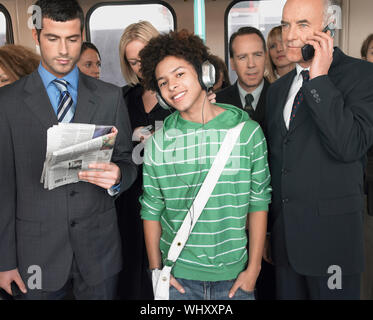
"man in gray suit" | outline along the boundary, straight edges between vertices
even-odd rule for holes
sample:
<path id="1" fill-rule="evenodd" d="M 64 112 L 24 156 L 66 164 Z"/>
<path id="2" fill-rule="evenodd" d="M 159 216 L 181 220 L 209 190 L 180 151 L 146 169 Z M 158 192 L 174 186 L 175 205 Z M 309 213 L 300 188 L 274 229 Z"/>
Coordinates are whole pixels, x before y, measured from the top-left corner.
<path id="1" fill-rule="evenodd" d="M 114 86 L 81 74 L 76 66 L 80 51 L 84 18 L 82 10 L 76 0 L 40 0 L 36 3 L 42 10 L 42 29 L 33 29 L 33 36 L 41 51 L 41 64 L 34 73 L 0 90 L 0 191 L 2 204 L 0 210 L 0 287 L 11 293 L 19 288 L 21 292 L 20 297 L 26 299 L 62 299 L 71 287 L 76 299 L 114 299 L 117 275 L 122 265 L 120 242 L 114 203 L 115 195 L 128 188 L 135 179 L 137 169 L 131 160 L 131 130 L 127 111 L 120 89 Z M 59 122 L 89 123 L 103 125 L 114 125 L 118 130 L 116 142 L 111 163 L 91 165 L 92 171 L 80 173 L 80 178 L 83 182 L 63 186 L 50 191 L 45 190 L 40 182 L 40 178 L 46 153 L 47 129 Z"/>

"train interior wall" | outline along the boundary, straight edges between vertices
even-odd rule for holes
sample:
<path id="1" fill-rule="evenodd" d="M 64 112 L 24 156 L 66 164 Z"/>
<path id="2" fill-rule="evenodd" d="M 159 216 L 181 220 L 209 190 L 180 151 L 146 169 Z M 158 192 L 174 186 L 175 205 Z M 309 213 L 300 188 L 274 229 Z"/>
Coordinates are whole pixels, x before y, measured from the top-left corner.
<path id="1" fill-rule="evenodd" d="M 368 34 L 373 32 L 373 0 L 342 0 L 343 24 L 339 39 L 340 48 L 348 54 L 355 57 L 360 57 L 360 47 L 362 42 Z M 224 58 L 224 19 L 225 11 L 231 2 L 231 0 L 206 0 L 206 43 L 214 53 Z M 34 43 L 31 37 L 31 30 L 27 27 L 27 22 L 30 16 L 27 12 L 28 7 L 34 3 L 34 0 L 1 0 L 1 4 L 3 4 L 10 13 L 12 20 L 14 35 L 14 40 L 16 44 L 22 44 L 31 48 L 35 49 Z M 176 13 L 178 29 L 185 28 L 192 31 L 194 29 L 193 20 L 193 0 L 168 0 L 167 3 L 172 6 Z M 90 0 L 79 0 L 85 13 L 95 4 L 104 1 Z"/>

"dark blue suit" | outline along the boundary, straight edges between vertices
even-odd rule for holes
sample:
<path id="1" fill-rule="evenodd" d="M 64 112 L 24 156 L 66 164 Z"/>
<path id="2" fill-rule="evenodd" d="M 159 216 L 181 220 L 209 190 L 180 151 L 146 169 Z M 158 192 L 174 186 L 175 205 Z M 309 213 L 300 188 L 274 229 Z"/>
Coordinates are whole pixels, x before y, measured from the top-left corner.
<path id="1" fill-rule="evenodd" d="M 329 277 L 328 268 L 332 265 L 340 266 L 344 276 L 356 276 L 354 283 L 363 269 L 363 241 L 362 222 L 363 200 L 363 179 L 366 154 L 373 141 L 373 65 L 344 55 L 339 49 L 335 48 L 333 61 L 328 75 L 315 78 L 301 87 L 305 99 L 298 109 L 294 120 L 291 121 L 289 131 L 284 125 L 283 110 L 295 73 L 291 72 L 274 83 L 268 91 L 266 123 L 273 191 L 272 212 L 271 210 L 273 257 L 277 267 L 290 267 L 296 274 L 310 278 L 315 277 L 321 279 Z M 308 296 L 303 293 L 295 294 L 289 286 L 289 290 L 285 288 L 279 292 L 280 298 L 303 298 Z M 349 297 L 356 298 L 356 285 L 349 291 L 345 285 L 345 296 L 340 292 L 338 298 Z M 314 289 L 321 290 L 321 298 L 333 297 L 333 293 L 321 288 Z M 283 284 L 290 283 L 289 279 L 278 279 L 277 283 Z M 307 293 L 309 298 L 317 298 L 311 289 Z"/>

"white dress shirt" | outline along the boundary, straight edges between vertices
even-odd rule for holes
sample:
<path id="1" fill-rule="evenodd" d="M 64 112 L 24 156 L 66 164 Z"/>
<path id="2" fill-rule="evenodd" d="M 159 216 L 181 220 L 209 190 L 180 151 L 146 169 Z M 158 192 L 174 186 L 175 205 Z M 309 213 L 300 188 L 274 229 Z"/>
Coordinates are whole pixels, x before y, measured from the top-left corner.
<path id="1" fill-rule="evenodd" d="M 305 68 L 303 69 L 300 65 L 296 64 L 296 75 L 290 88 L 286 102 L 283 112 L 283 115 L 285 123 L 287 129 L 289 129 L 290 118 L 294 101 L 295 98 L 303 83 L 303 78 L 301 74 L 302 70 L 308 70 L 308 72 L 310 68 Z"/>

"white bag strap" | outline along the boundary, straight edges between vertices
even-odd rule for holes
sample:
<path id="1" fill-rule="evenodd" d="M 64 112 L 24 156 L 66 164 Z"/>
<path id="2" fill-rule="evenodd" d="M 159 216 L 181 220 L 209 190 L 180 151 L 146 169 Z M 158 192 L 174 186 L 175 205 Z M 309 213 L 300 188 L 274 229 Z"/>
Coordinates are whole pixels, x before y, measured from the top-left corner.
<path id="1" fill-rule="evenodd" d="M 169 300 L 169 282 L 171 269 L 181 253 L 189 237 L 190 233 L 193 229 L 212 193 L 228 160 L 245 123 L 246 122 L 242 122 L 228 131 L 224 140 L 203 183 L 193 203 L 186 216 L 173 241 L 170 247 L 165 265 L 161 273 L 157 286 L 155 300 Z M 191 218 L 193 213 L 193 221 Z"/>

